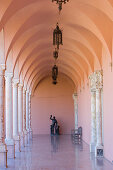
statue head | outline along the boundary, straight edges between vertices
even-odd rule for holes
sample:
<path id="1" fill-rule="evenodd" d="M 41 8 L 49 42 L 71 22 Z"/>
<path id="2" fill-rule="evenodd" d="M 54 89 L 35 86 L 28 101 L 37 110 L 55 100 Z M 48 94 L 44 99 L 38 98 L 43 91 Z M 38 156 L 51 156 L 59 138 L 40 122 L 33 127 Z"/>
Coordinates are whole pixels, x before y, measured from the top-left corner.
<path id="1" fill-rule="evenodd" d="M 55 119 L 55 116 L 52 118 Z"/>

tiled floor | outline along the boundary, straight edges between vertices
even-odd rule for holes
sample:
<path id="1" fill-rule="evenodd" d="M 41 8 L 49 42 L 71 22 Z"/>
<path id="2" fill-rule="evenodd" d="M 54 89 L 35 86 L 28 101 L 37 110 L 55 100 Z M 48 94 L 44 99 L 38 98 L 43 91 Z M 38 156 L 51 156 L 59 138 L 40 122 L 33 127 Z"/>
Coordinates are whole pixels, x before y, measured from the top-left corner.
<path id="1" fill-rule="evenodd" d="M 40 136 L 34 136 L 33 140 L 29 144 L 27 147 L 23 148 L 23 150 L 21 153 L 17 153 L 16 155 L 16 159 L 8 159 L 8 166 L 9 164 L 8 170 L 113 170 L 113 165 L 108 162 L 107 160 L 103 159 L 95 159 L 94 155 L 90 155 L 89 151 L 89 147 L 88 145 L 84 143 L 78 144 L 74 144 L 71 139 L 72 138 L 68 135 L 60 136 L 53 136 L 51 137 L 47 135 L 44 135 Z"/>

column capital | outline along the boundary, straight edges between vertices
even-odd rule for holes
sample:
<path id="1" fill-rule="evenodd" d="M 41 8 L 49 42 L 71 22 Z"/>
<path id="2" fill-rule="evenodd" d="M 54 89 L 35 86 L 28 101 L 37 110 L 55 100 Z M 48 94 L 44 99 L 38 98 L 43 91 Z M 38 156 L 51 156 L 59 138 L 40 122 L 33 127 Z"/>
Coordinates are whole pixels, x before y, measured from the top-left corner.
<path id="1" fill-rule="evenodd" d="M 18 89 L 21 90 L 23 89 L 23 84 L 19 83 L 18 85 Z"/>
<path id="2" fill-rule="evenodd" d="M 13 78 L 13 85 L 14 87 L 18 87 L 19 79 L 17 79 Z"/>
<path id="3" fill-rule="evenodd" d="M 26 93 L 26 89 L 27 88 L 23 87 L 23 93 Z"/>
<path id="4" fill-rule="evenodd" d="M 96 91 L 96 89 L 102 89 L 103 87 L 103 71 L 102 70 L 98 70 L 96 71 L 92 74 L 89 76 L 90 81 L 90 85 L 91 91 Z"/>
<path id="5" fill-rule="evenodd" d="M 13 73 L 11 72 L 7 72 L 6 70 L 5 74 L 5 78 L 9 78 L 12 79 L 13 77 Z"/>
<path id="6" fill-rule="evenodd" d="M 78 93 L 74 93 L 72 96 L 74 100 L 76 99 L 78 95 L 76 94 Z"/>

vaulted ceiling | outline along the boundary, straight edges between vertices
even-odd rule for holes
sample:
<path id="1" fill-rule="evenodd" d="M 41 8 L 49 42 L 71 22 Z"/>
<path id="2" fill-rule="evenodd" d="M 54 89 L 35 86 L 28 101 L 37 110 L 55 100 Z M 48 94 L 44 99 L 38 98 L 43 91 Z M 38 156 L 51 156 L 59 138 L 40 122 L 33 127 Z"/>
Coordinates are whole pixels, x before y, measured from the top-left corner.
<path id="1" fill-rule="evenodd" d="M 41 79 L 51 74 L 51 70 L 54 63 L 53 52 L 54 48 L 52 43 L 53 37 L 53 30 L 56 26 L 56 24 L 58 21 L 60 26 L 63 30 L 63 46 L 60 47 L 58 63 L 59 72 L 63 73 L 72 79 L 76 87 L 80 86 L 81 84 L 88 75 L 96 69 L 102 69 L 102 50 L 104 49 L 107 51 L 108 57 L 112 57 L 113 23 L 113 0 L 70 0 L 64 6 L 59 16 L 58 6 L 50 0 L 0 0 L 0 26 L 1 38 L 0 43 L 4 38 L 4 42 L 0 48 L 1 52 L 0 53 L 1 61 L 5 62 L 7 71 L 13 71 L 15 77 L 19 78 L 31 87 L 35 87 L 39 83 Z M 4 43 L 4 50 L 2 49 Z"/>

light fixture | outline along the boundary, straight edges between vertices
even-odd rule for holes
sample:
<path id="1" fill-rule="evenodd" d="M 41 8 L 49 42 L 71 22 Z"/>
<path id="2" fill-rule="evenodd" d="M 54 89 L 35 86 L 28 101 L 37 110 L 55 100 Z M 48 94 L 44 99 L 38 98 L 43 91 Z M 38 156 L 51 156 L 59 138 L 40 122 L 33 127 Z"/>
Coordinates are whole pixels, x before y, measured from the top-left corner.
<path id="1" fill-rule="evenodd" d="M 54 52 L 53 51 L 53 56 L 56 61 L 58 57 L 58 50 L 56 48 Z"/>
<path id="2" fill-rule="evenodd" d="M 58 3 L 59 7 L 58 6 L 59 9 L 59 13 L 62 9 L 62 5 L 63 3 L 66 4 L 66 2 L 69 2 L 69 0 L 52 0 L 53 3 L 55 1 L 57 5 Z"/>
<path id="3" fill-rule="evenodd" d="M 59 49 L 59 45 L 63 45 L 62 38 L 62 32 L 59 27 L 58 22 L 56 26 L 56 27 L 53 32 L 53 45 L 57 46 L 57 49 Z"/>
<path id="4" fill-rule="evenodd" d="M 58 72 L 58 68 L 55 64 L 52 69 L 52 74 L 53 84 L 57 84 L 57 80 Z"/>

